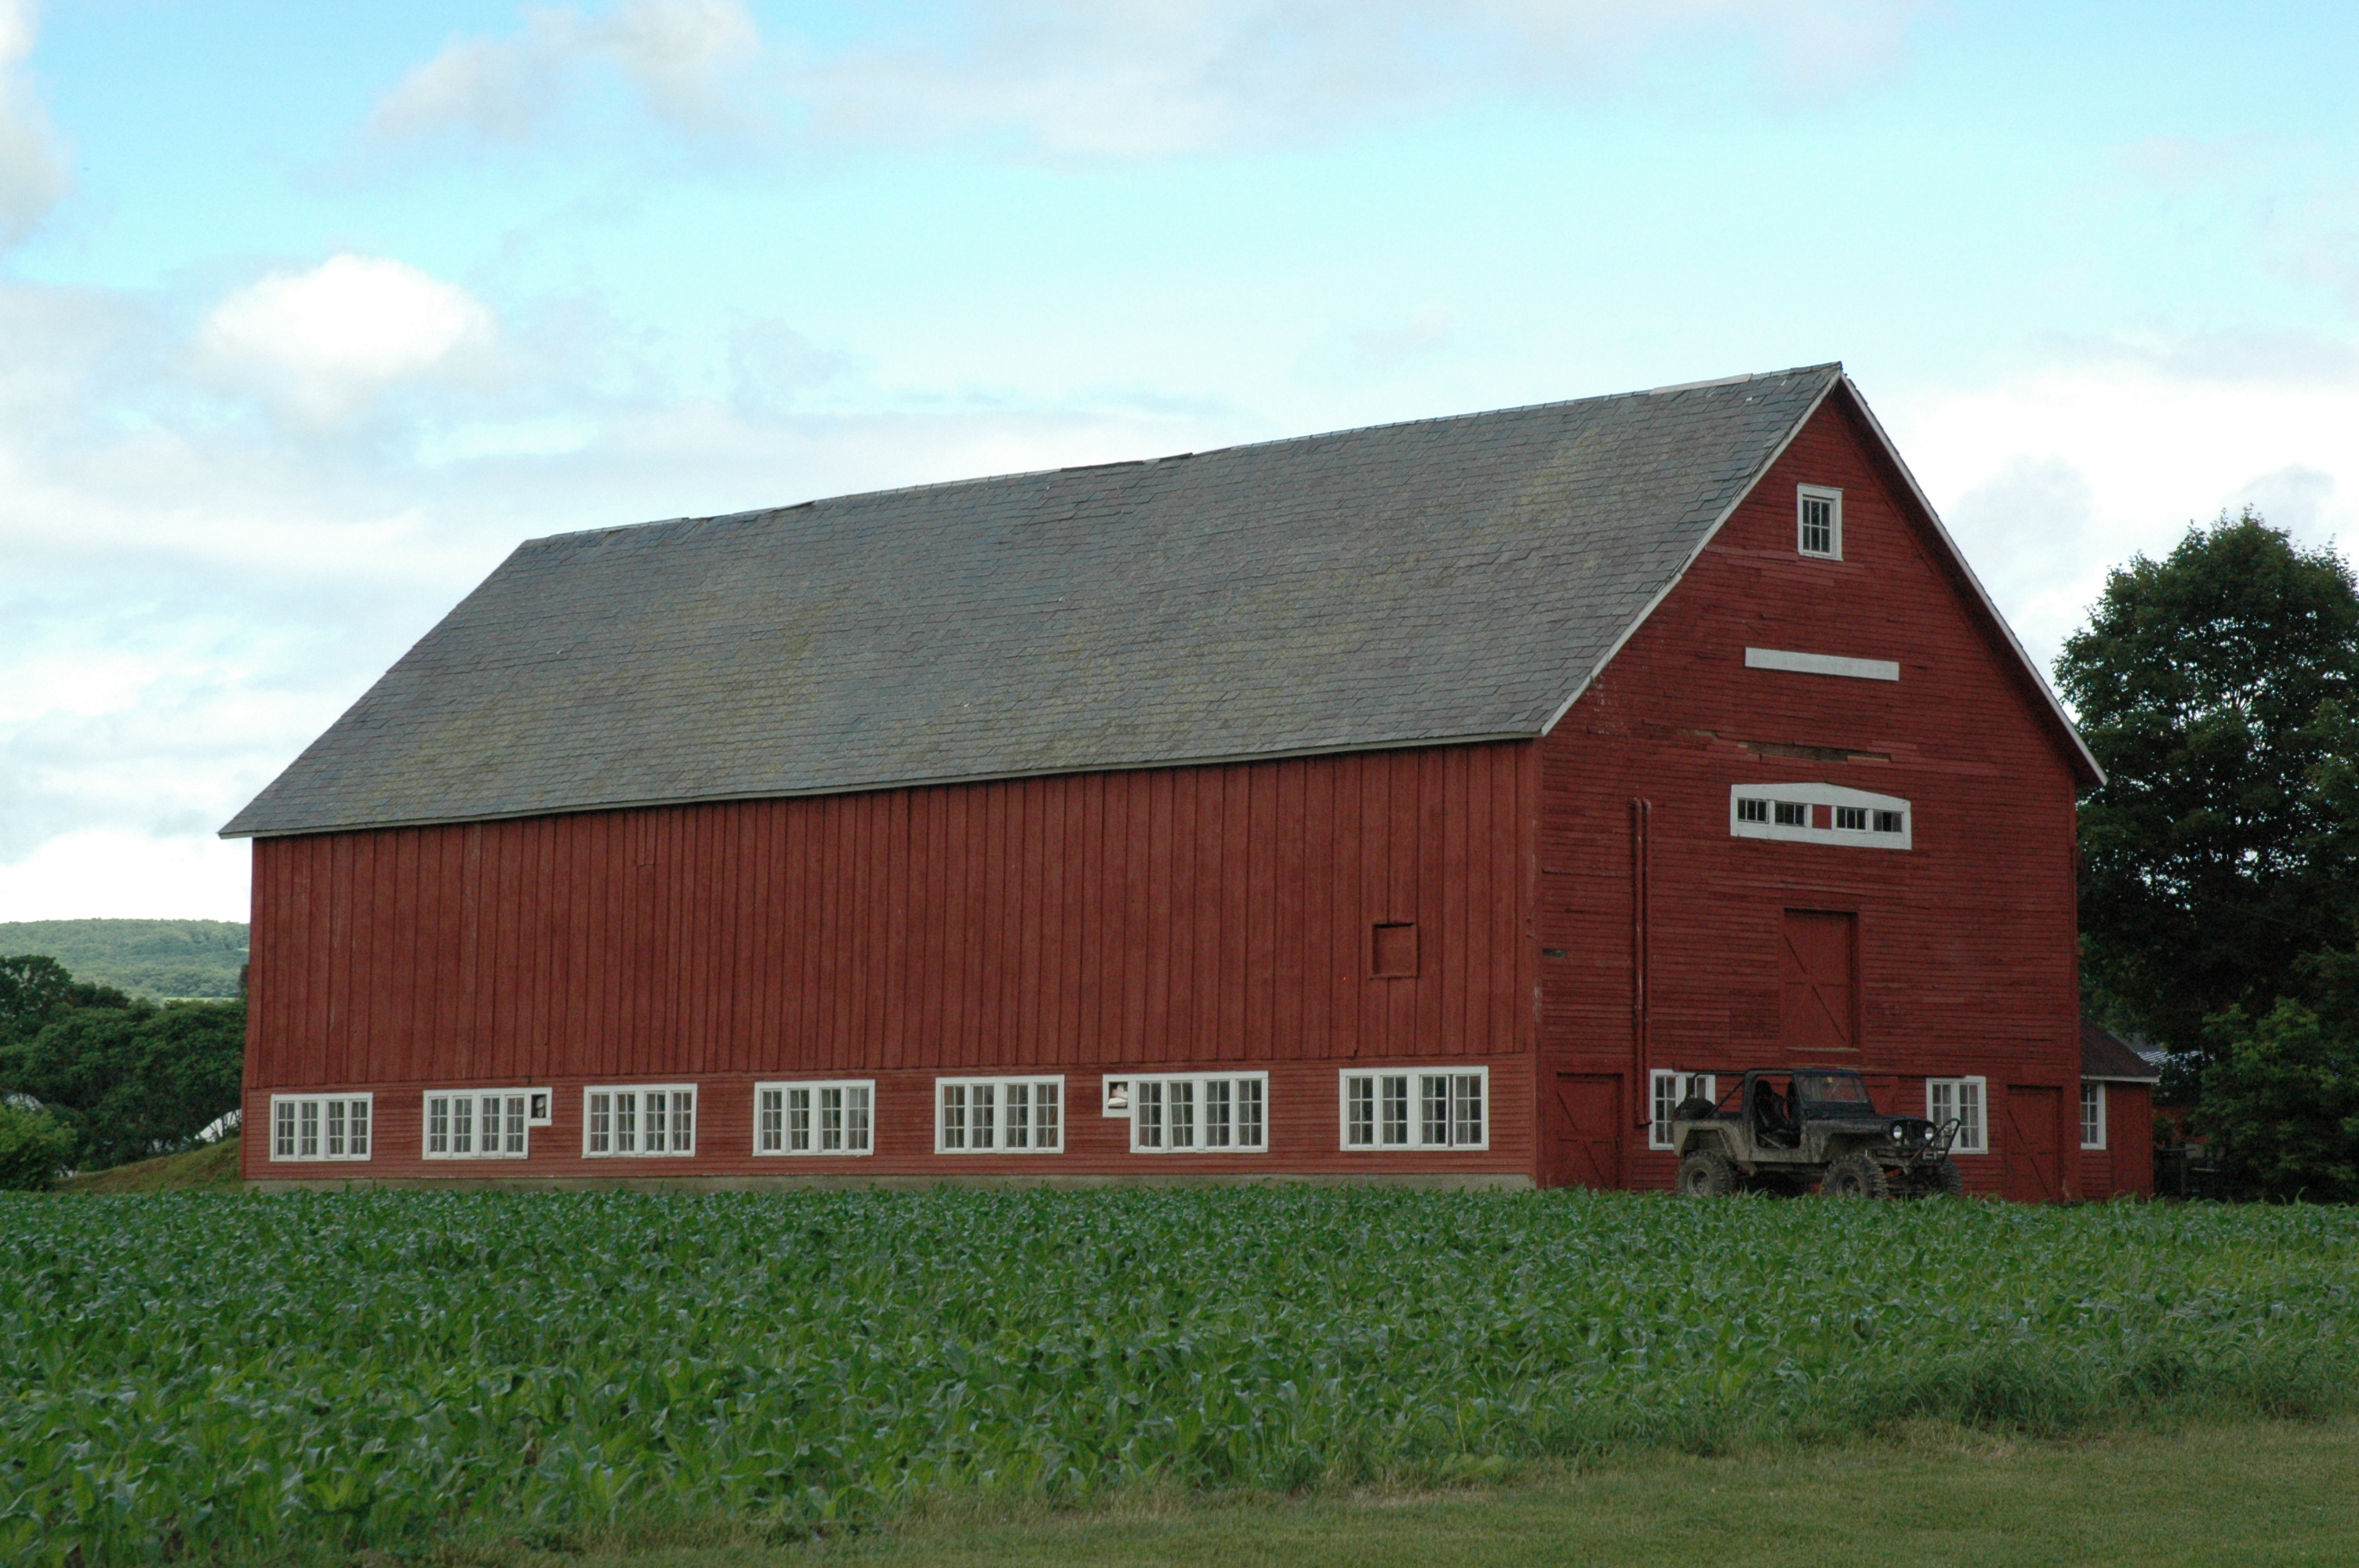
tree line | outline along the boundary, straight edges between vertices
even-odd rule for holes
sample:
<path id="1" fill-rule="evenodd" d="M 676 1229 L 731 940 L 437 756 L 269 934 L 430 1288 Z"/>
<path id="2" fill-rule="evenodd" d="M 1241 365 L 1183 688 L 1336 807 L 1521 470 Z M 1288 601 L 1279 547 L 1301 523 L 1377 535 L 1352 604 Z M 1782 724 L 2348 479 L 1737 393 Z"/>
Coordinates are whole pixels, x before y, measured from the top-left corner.
<path id="1" fill-rule="evenodd" d="M 152 1003 L 75 977 L 53 957 L 29 955 L 0 958 L 0 1188 L 39 1189 L 65 1170 L 103 1168 L 189 1147 L 200 1132 L 239 1105 L 245 1022 L 244 1000 Z"/>
<path id="2" fill-rule="evenodd" d="M 2112 573 L 2087 625 L 2068 642 L 2055 666 L 2060 687 L 2108 780 L 2081 802 L 2079 830 L 2084 1008 L 2094 1017 L 2164 1047 L 2163 1102 L 2190 1108 L 2189 1130 L 2212 1141 L 2230 1189 L 2251 1197 L 2359 1199 L 2359 596 L 2350 567 L 2330 548 L 2306 550 L 2250 509 L 2190 530 L 2166 558 L 2136 557 Z"/>

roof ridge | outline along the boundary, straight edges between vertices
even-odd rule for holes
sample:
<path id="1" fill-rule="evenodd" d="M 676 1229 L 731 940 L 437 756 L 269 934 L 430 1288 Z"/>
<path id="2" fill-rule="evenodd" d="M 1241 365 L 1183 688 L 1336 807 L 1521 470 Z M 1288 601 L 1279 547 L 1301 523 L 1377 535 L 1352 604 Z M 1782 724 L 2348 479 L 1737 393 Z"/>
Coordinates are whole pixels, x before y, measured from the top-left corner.
<path id="1" fill-rule="evenodd" d="M 1158 464 L 1406 428 L 1528 414 L 1628 398 L 1662 396 L 1818 373 L 1838 380 L 1844 374 L 1842 361 L 1834 361 L 1770 371 L 1569 399 L 1554 399 L 1465 413 L 1423 416 L 1158 456 L 1017 470 L 812 497 L 795 503 L 744 509 L 727 514 L 687 515 L 573 530 L 527 537 L 523 546 L 692 524 L 723 524 L 745 521 L 834 503 L 876 500 L 1125 467 L 1148 468 Z"/>

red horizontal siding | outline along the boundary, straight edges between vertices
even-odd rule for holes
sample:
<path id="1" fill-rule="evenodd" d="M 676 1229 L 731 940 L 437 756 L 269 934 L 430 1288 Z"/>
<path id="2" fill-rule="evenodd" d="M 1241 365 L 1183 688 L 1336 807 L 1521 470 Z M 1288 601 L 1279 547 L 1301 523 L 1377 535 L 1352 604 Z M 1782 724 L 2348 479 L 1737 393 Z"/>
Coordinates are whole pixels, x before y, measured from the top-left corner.
<path id="1" fill-rule="evenodd" d="M 2151 1087 L 2146 1084 L 2107 1083 L 2106 1148 L 2079 1151 L 2083 1195 L 2094 1199 L 2121 1195 L 2151 1196 L 2153 1190 L 2154 1119 Z"/>
<path id="2" fill-rule="evenodd" d="M 249 1095 L 258 1107 L 272 1088 L 753 1079 L 774 1076 L 1200 1065 L 1353 1058 L 1496 1058 L 1529 1053 L 1531 957 L 1526 921 L 1533 788 L 1528 745 L 1497 744 L 547 817 L 497 823 L 259 840 L 255 847 Z M 1416 924 L 1419 972 L 1399 979 L 1371 976 L 1374 925 Z M 1528 1131 L 1494 1140 L 1491 1164 L 1528 1170 Z M 267 1175 L 257 1140 L 247 1174 Z"/>

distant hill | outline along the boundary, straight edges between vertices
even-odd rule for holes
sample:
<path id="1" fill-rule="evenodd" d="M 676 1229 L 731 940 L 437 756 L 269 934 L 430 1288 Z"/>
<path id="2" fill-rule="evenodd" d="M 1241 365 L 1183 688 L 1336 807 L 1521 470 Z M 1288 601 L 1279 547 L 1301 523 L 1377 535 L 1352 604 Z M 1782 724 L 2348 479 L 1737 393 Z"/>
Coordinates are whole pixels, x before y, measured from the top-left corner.
<path id="1" fill-rule="evenodd" d="M 247 958 L 249 926 L 243 923 L 197 920 L 87 919 L 0 923 L 0 957 L 36 954 L 55 958 L 78 979 L 112 986 L 136 996 L 150 998 L 236 997 L 240 971 Z"/>

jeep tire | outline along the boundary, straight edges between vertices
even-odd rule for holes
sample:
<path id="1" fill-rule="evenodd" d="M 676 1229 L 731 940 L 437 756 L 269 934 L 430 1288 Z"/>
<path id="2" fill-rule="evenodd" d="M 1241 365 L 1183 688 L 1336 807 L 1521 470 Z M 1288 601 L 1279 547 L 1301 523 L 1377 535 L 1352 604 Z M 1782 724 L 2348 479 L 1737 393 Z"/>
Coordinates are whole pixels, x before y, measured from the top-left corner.
<path id="1" fill-rule="evenodd" d="M 1733 1164 L 1724 1154 L 1713 1150 L 1701 1150 L 1689 1154 L 1680 1162 L 1677 1188 L 1684 1196 L 1725 1196 L 1736 1191 L 1737 1174 Z"/>
<path id="2" fill-rule="evenodd" d="M 1888 1195 L 1888 1181 L 1883 1169 L 1873 1157 L 1864 1152 L 1856 1152 L 1837 1160 L 1830 1165 L 1821 1184 L 1821 1195 L 1832 1198 L 1882 1198 Z"/>

